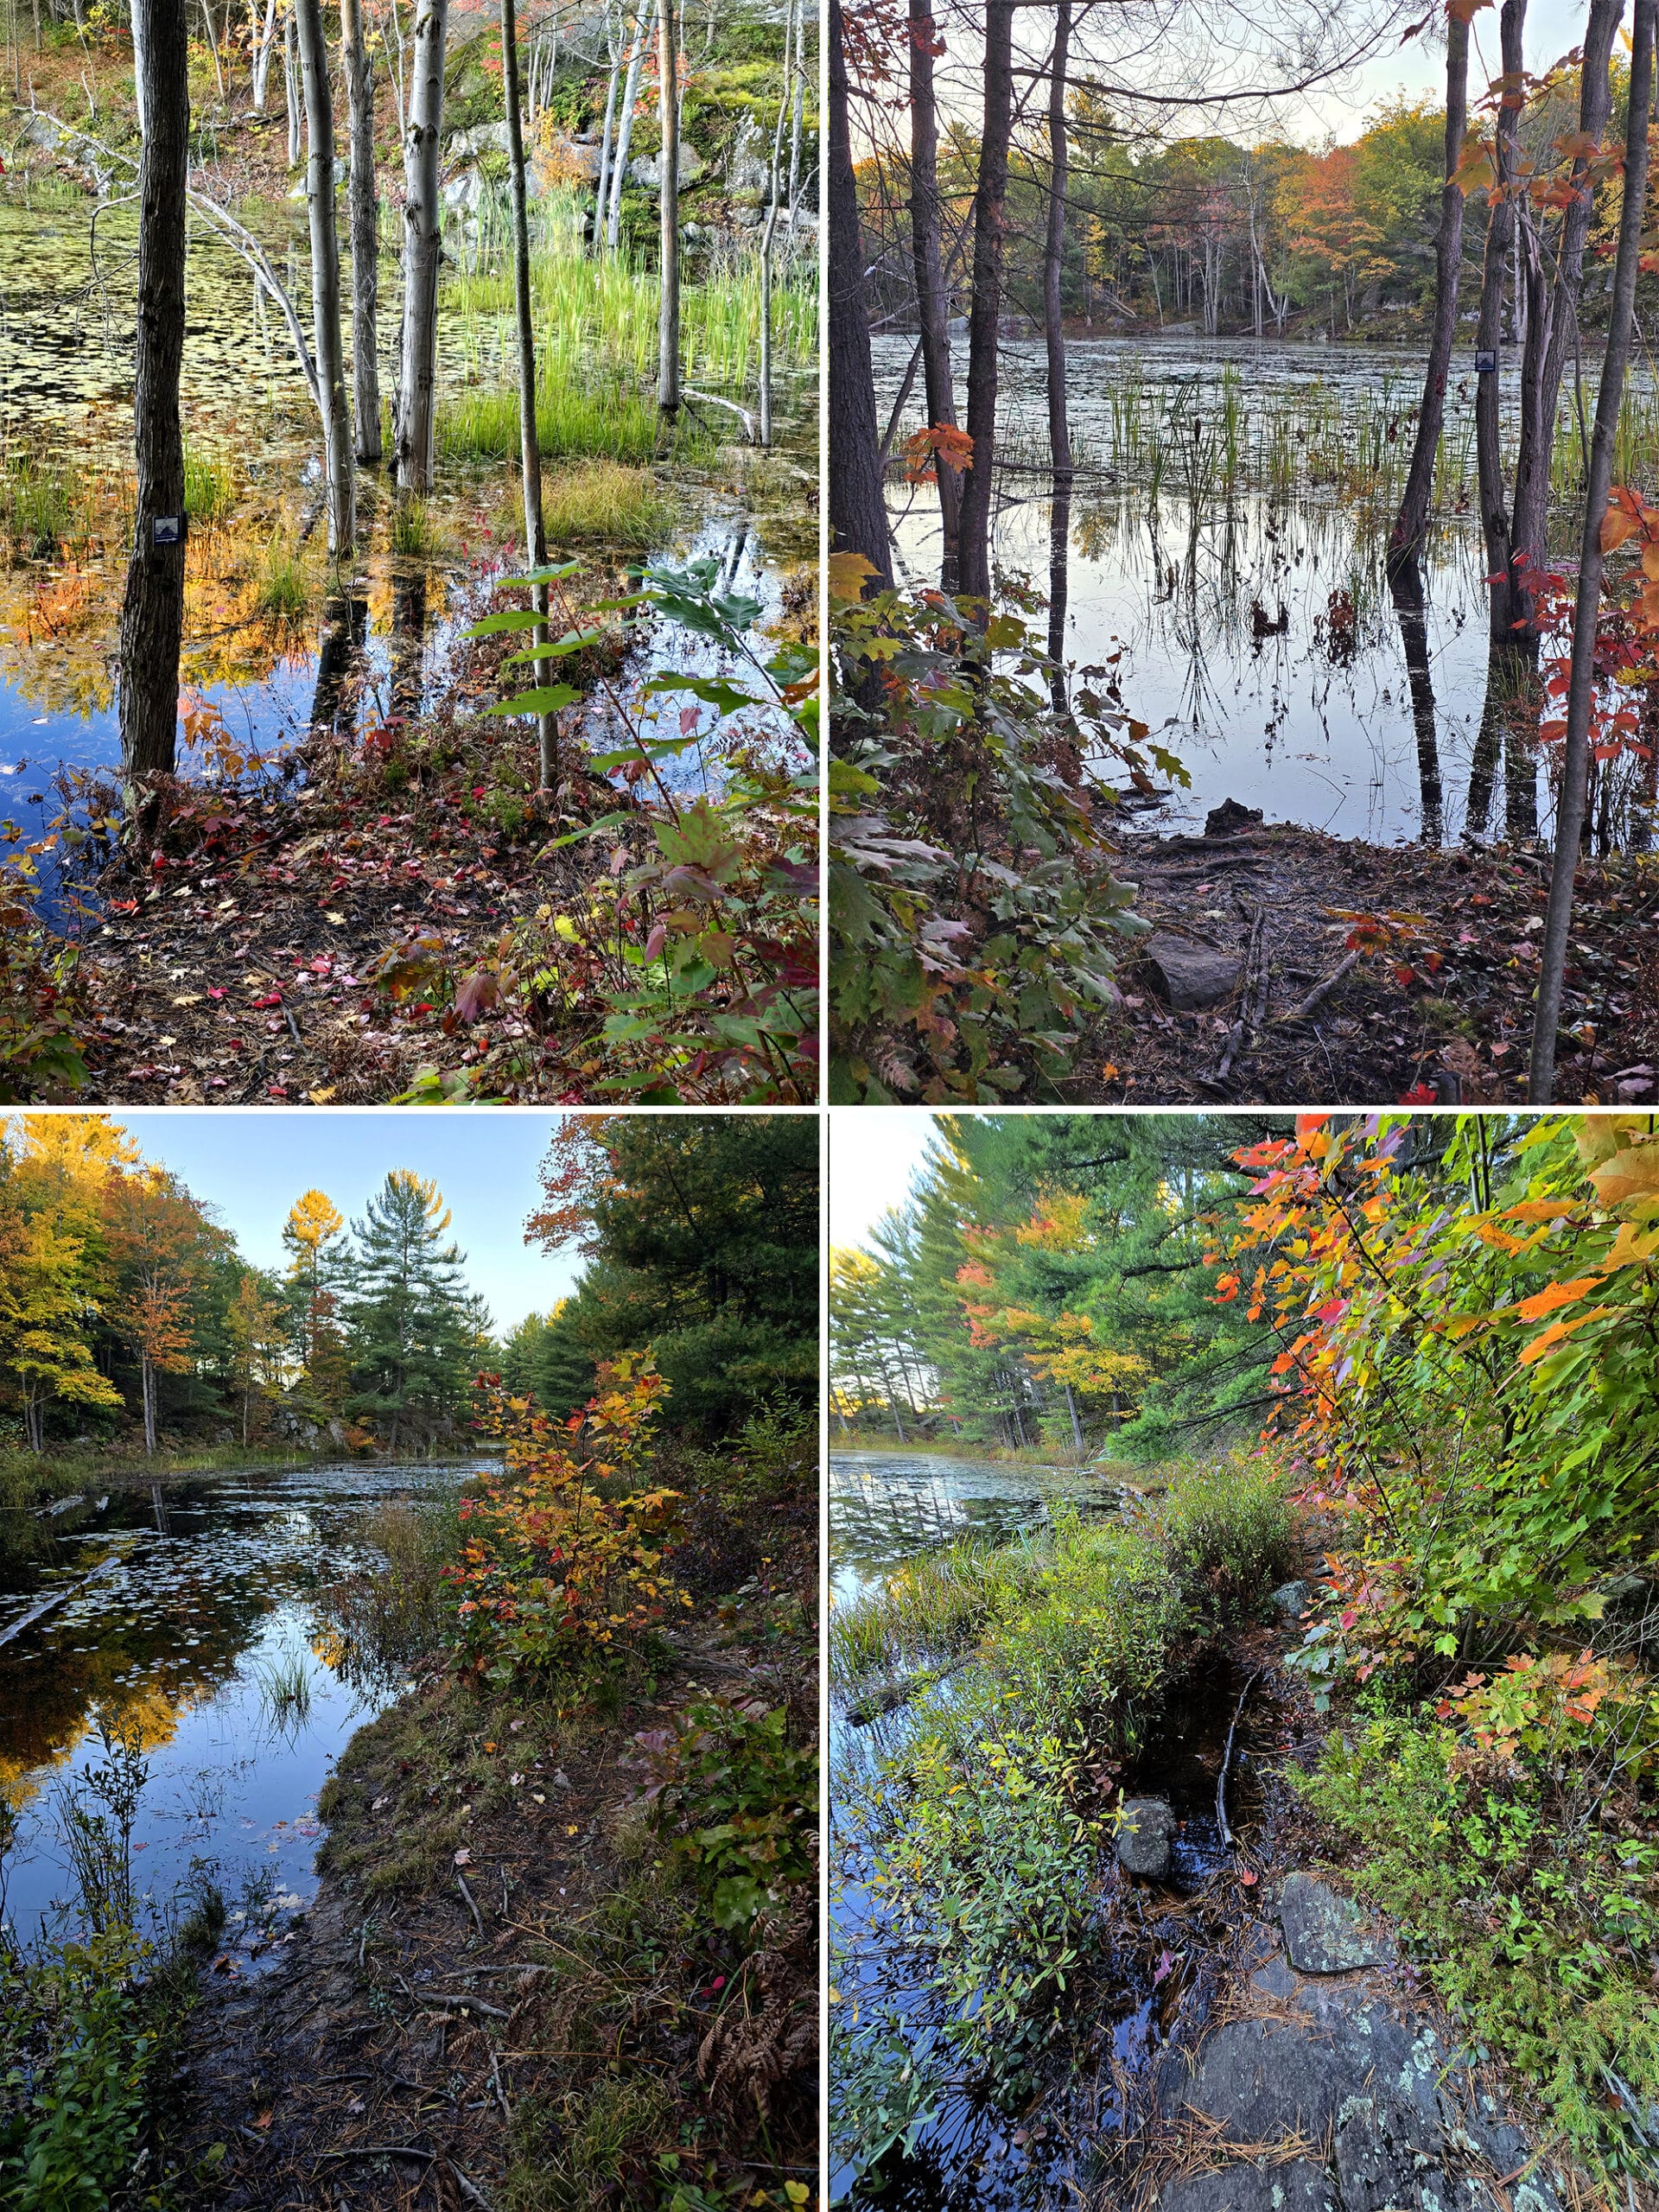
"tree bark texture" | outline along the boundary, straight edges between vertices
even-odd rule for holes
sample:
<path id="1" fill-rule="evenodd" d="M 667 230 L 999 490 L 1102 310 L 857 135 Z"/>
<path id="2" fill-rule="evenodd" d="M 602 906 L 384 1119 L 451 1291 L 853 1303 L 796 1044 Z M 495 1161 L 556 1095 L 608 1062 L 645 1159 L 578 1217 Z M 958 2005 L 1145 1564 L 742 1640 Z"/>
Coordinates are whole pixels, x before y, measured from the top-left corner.
<path id="1" fill-rule="evenodd" d="M 314 340 L 325 450 L 328 552 L 337 562 L 350 563 L 355 542 L 355 491 L 350 411 L 346 396 L 340 315 L 338 242 L 335 213 L 333 101 L 321 0 L 294 0 L 301 54 L 308 136 L 307 193 L 313 280 Z"/>
<path id="2" fill-rule="evenodd" d="M 1504 290 L 1516 230 L 1515 194 L 1519 120 L 1525 97 L 1519 82 L 1523 67 L 1523 36 L 1527 0 L 1504 0 L 1500 19 L 1502 73 L 1509 87 L 1503 92 L 1495 134 L 1495 185 L 1489 204 L 1482 286 L 1475 346 L 1497 360 L 1502 340 Z M 1514 651 L 1516 613 L 1511 582 L 1512 543 L 1501 442 L 1501 378 L 1496 371 L 1477 379 L 1476 434 L 1478 492 L 1490 592 L 1490 630 L 1493 644 Z"/>
<path id="3" fill-rule="evenodd" d="M 403 333 L 395 455 L 399 497 L 425 497 L 432 489 L 435 461 L 437 293 L 442 251 L 439 180 L 448 0 L 420 0 L 415 23 L 408 119 L 404 140 L 405 187 Z"/>
<path id="4" fill-rule="evenodd" d="M 882 585 L 890 588 L 893 578 L 878 448 L 872 363 L 856 188 L 850 149 L 848 86 L 840 0 L 829 0 L 829 143 L 826 183 L 828 238 L 827 326 L 830 522 L 831 550 L 861 555 L 870 563 Z"/>
<path id="5" fill-rule="evenodd" d="M 911 105 L 911 189 L 912 246 L 928 423 L 933 428 L 956 428 L 957 419 L 941 246 L 941 219 L 938 179 L 938 115 L 933 70 L 938 35 L 930 0 L 909 0 L 909 68 Z M 954 594 L 958 585 L 962 474 L 939 459 L 936 467 L 943 536 L 942 588 Z"/>
<path id="6" fill-rule="evenodd" d="M 659 0 L 658 43 L 661 136 L 660 166 L 660 214 L 661 219 L 658 400 L 659 411 L 670 419 L 677 415 L 680 401 L 680 330 L 678 204 L 679 126 L 678 48 L 675 0 Z"/>
<path id="7" fill-rule="evenodd" d="M 988 601 L 991 589 L 990 531 L 1002 275 L 1007 231 L 1007 191 L 1012 101 L 1012 29 L 1014 0 L 987 0 L 984 60 L 984 105 L 974 227 L 973 292 L 970 313 L 966 429 L 974 446 L 963 491 L 961 527 L 960 588 L 965 596 Z"/>
<path id="8" fill-rule="evenodd" d="M 1052 464 L 1057 478 L 1071 476 L 1072 462 L 1067 414 L 1066 361 L 1062 314 L 1061 286 L 1067 169 L 1067 138 L 1065 99 L 1071 10 L 1065 0 L 1056 9 L 1055 40 L 1051 71 L 1048 123 L 1050 149 L 1050 194 L 1044 258 L 1044 302 L 1048 407 Z"/>
<path id="9" fill-rule="evenodd" d="M 532 573 L 546 565 L 546 550 L 543 517 L 541 461 L 537 419 L 535 345 L 532 311 L 524 143 L 518 73 L 518 50 L 515 0 L 500 0 L 504 87 L 509 142 L 509 186 L 513 222 L 515 315 L 518 348 L 522 486 L 527 566 Z M 556 716 L 544 713 L 538 717 L 540 785 L 551 789 L 557 773 Z M 547 644 L 548 587 L 543 582 L 532 586 L 532 605 L 541 619 L 531 634 L 533 645 Z M 545 663 L 534 663 L 534 681 L 539 687 L 546 679 Z"/>
<path id="10" fill-rule="evenodd" d="M 1528 1101 L 1533 1106 L 1554 1102 L 1556 1044 L 1589 777 L 1589 729 L 1593 701 L 1595 645 L 1603 574 L 1602 529 L 1611 492 L 1614 443 L 1633 334 L 1635 300 L 1646 197 L 1656 16 L 1659 0 L 1635 0 L 1623 194 L 1611 307 L 1592 439 L 1574 614 L 1561 782 L 1531 1052 Z"/>
<path id="11" fill-rule="evenodd" d="M 1457 180 L 1467 124 L 1468 20 L 1459 12 L 1448 12 L 1446 118 L 1444 146 L 1445 177 L 1436 245 L 1436 289 L 1431 344 L 1414 446 L 1390 547 L 1390 562 L 1414 563 L 1420 559 L 1427 531 L 1438 447 L 1444 420 L 1446 392 L 1456 332 L 1461 263 L 1465 194 Z"/>
<path id="12" fill-rule="evenodd" d="M 179 667 L 185 584 L 184 477 L 179 389 L 185 327 L 186 195 L 190 123 L 185 0 L 135 0 L 144 20 L 143 111 L 150 121 L 140 160 L 140 218 L 135 389 L 136 512 L 134 548 L 126 578 L 120 628 L 119 720 L 124 764 L 130 774 L 171 773 L 175 766 Z"/>
<path id="13" fill-rule="evenodd" d="M 1531 625 L 1535 618 L 1534 597 L 1526 582 L 1529 566 L 1542 567 L 1546 556 L 1546 524 L 1555 417 L 1566 365 L 1576 345 L 1584 256 L 1593 211 L 1593 198 L 1582 156 L 1573 163 L 1575 197 L 1563 213 L 1553 286 L 1544 273 L 1545 248 L 1535 237 L 1529 239 L 1529 325 L 1522 365 L 1521 417 L 1511 537 L 1516 617 Z M 1624 0 L 1591 0 L 1583 46 L 1580 132 L 1599 144 L 1606 131 L 1611 110 L 1609 65 L 1613 38 L 1624 10 Z"/>
<path id="14" fill-rule="evenodd" d="M 383 452 L 378 357 L 378 194 L 375 158 L 372 73 L 364 34 L 362 0 L 340 0 L 341 60 L 347 93 L 350 156 L 349 217 L 352 277 L 353 364 L 356 458 L 365 464 L 380 461 Z"/>

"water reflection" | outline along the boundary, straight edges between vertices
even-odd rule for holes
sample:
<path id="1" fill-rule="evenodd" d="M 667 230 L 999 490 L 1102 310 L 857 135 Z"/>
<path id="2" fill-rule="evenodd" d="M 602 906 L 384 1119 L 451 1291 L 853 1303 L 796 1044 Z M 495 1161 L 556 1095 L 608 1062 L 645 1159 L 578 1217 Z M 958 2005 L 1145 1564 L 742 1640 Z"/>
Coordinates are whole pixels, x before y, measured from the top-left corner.
<path id="1" fill-rule="evenodd" d="M 60 1838 L 58 1797 L 99 1759 L 99 1717 L 136 1730 L 150 1769 L 134 1842 L 136 1886 L 157 1910 L 200 1869 L 210 1868 L 227 1896 L 294 1910 L 315 1895 L 315 1796 L 347 1737 L 396 1694 L 396 1680 L 352 1667 L 318 1600 L 327 1583 L 366 1561 L 358 1524 L 362 1508 L 379 1497 L 452 1492 L 479 1462 L 438 1466 L 340 1465 L 286 1474 L 233 1475 L 124 1491 L 54 1521 L 48 1537 L 35 1521 L 0 1560 L 0 1789 L 18 1815 L 18 1839 L 4 1868 L 4 1912 L 26 1942 L 55 1922 L 74 1889 Z M 284 1703 L 271 1695 L 274 1680 L 303 1685 Z"/>

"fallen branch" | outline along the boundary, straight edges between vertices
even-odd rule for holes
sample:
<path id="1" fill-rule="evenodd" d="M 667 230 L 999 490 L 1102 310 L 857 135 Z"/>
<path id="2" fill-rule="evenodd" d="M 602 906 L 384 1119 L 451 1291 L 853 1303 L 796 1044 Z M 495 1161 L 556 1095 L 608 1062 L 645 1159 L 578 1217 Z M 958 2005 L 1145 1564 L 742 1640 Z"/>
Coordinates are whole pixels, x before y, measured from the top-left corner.
<path id="1" fill-rule="evenodd" d="M 473 1918 L 480 1941 L 485 1938 L 485 1930 L 479 1908 L 462 1873 L 457 1869 L 456 1878 L 458 1889 Z"/>
<path id="2" fill-rule="evenodd" d="M 1266 905 L 1258 902 L 1254 914 L 1238 1018 L 1231 1027 L 1221 1060 L 1211 1077 L 1201 1078 L 1208 1087 L 1217 1087 L 1226 1082 L 1235 1058 L 1248 1037 L 1260 1026 L 1267 1009 L 1268 969 L 1264 950 Z"/>
<path id="3" fill-rule="evenodd" d="M 1246 1698 L 1263 1670 L 1258 1669 L 1246 1682 L 1239 1695 L 1227 1736 L 1217 1783 L 1217 1822 L 1224 1847 L 1231 1849 L 1236 1840 L 1227 1818 L 1225 1794 L 1236 1732 Z"/>
<path id="4" fill-rule="evenodd" d="M 367 2158 L 383 2156 L 406 2158 L 429 2164 L 435 2162 L 437 2153 L 416 2147 L 380 2144 L 327 2152 L 318 2155 L 317 2164 L 353 2160 Z"/>
<path id="5" fill-rule="evenodd" d="M 1316 985 L 1297 1006 L 1276 1019 L 1280 1026 L 1307 1019 L 1346 976 L 1357 966 L 1362 956 L 1357 950 L 1346 955 L 1332 974 Z"/>
<path id="6" fill-rule="evenodd" d="M 683 385 L 681 391 L 682 397 L 702 401 L 705 404 L 724 408 L 736 415 L 743 422 L 747 441 L 752 444 L 755 442 L 755 425 L 753 415 L 737 404 Z"/>

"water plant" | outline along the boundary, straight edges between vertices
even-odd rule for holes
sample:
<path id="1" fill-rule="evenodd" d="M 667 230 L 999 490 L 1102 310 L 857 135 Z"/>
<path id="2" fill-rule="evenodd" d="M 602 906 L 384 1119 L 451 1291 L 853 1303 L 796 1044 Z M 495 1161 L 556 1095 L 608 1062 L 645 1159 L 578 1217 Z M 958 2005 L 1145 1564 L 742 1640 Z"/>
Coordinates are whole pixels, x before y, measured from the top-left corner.
<path id="1" fill-rule="evenodd" d="M 311 1671 L 302 1653 L 283 1652 L 255 1671 L 263 1710 L 274 1727 L 286 1731 L 302 1726 L 309 1715 L 313 1692 Z"/>
<path id="2" fill-rule="evenodd" d="M 303 620 L 310 603 L 310 587 L 300 553 L 279 536 L 272 536 L 263 554 L 255 586 L 255 602 L 259 613 L 271 620 L 292 624 Z"/>

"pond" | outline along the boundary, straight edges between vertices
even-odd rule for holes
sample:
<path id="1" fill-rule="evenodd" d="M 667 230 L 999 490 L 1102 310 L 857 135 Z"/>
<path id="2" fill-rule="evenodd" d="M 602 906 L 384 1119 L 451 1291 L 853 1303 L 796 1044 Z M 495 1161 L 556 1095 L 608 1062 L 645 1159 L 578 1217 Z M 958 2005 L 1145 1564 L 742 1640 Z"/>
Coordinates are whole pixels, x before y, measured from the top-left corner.
<path id="1" fill-rule="evenodd" d="M 522 570 L 516 472 L 506 465 L 442 464 L 432 511 L 435 550 L 416 557 L 392 548 L 392 505 L 383 471 L 363 471 L 361 571 L 351 604 L 329 597 L 321 538 L 321 448 L 316 421 L 283 321 L 232 249 L 192 215 L 182 401 L 188 477 L 204 506 L 188 541 L 181 694 L 204 735 L 186 768 L 218 774 L 227 748 L 276 762 L 319 721 L 344 735 L 372 721 L 432 709 L 452 688 L 459 634 L 480 614 L 497 579 Z M 120 760 L 114 677 L 130 500 L 131 359 L 136 215 L 124 202 L 98 207 L 62 189 L 28 207 L 0 185 L 0 507 L 46 517 L 37 537 L 0 572 L 0 817 L 37 836 L 60 810 L 53 781 L 62 770 L 113 769 Z M 657 474 L 671 495 L 647 556 L 655 562 L 717 561 L 723 586 L 760 603 L 748 638 L 758 648 L 779 611 L 783 576 L 810 548 L 760 456 L 704 444 L 696 467 L 669 462 Z M 440 315 L 440 396 L 499 385 L 505 376 L 503 319 L 463 308 Z M 624 692 L 664 667 L 723 675 L 715 648 L 676 624 L 663 623 L 638 645 L 616 688 Z M 303 207 L 259 211 L 263 242 L 308 328 L 308 269 Z M 669 770 L 670 781 L 690 791 L 717 782 L 727 738 L 702 707 L 696 744 Z M 623 587 L 627 556 L 597 547 L 590 597 Z M 799 365 L 784 364 L 779 420 L 795 435 L 804 385 Z M 383 350 L 394 339 L 401 273 L 389 260 L 381 270 Z M 608 744 L 613 716 L 600 699 L 582 734 L 595 749 Z"/>
<path id="2" fill-rule="evenodd" d="M 1135 2129 L 1160 2052 L 1192 2008 L 1207 2001 L 1208 1956 L 1224 1936 L 1226 1908 L 1211 1878 L 1231 1861 L 1216 1818 L 1217 1775 L 1244 1682 L 1224 1660 L 1208 1666 L 1172 1695 L 1152 1738 L 1122 1774 L 1124 1794 L 1165 1796 L 1180 1824 L 1168 1885 L 1128 1890 L 1106 1849 L 1093 1872 L 1096 1918 L 1051 2049 L 1037 2066 L 1038 2089 L 1015 2114 L 969 2081 L 955 2079 L 917 2132 L 911 2151 L 893 2147 L 861 2177 L 832 2120 L 830 2202 L 915 2212 L 1047 2212 L 1096 2194 L 1118 2154 L 1132 2158 Z M 932 1955 L 949 1947 L 952 1932 L 918 1915 L 897 1942 L 888 1929 L 894 1904 L 874 1881 L 874 1834 L 903 1832 L 906 1785 L 886 1773 L 912 1729 L 912 1707 L 879 1696 L 862 1706 L 837 1693 L 831 1698 L 831 2085 L 845 2072 L 836 2021 L 889 2020 L 909 2053 L 925 2053 L 942 2024 L 929 1977 Z M 830 1452 L 830 1535 L 834 1602 L 844 1605 L 877 1586 L 906 1560 L 967 1534 L 996 1542 L 1043 1524 L 1063 1499 L 1089 1512 L 1117 1512 L 1133 1491 L 1120 1469 L 1046 1468 L 924 1452 Z M 1236 1757 L 1229 1814 L 1240 1833 L 1255 1828 L 1263 1804 L 1262 1777 L 1247 1751 Z M 933 1699 L 952 1695 L 952 1673 L 931 1680 Z"/>
<path id="3" fill-rule="evenodd" d="M 320 1601 L 327 1583 L 374 1560 L 360 1532 L 364 1510 L 391 1498 L 448 1497 L 486 1461 L 321 1465 L 291 1471 L 248 1471 L 115 1491 L 12 1529 L 0 1561 L 0 1786 L 18 1816 L 15 1842 L 0 1871 L 3 1914 L 25 1945 L 74 1921 L 75 1882 L 66 1847 L 65 1802 L 86 1796 L 87 1773 L 105 1764 L 98 1721 L 137 1732 L 148 1771 L 133 1832 L 134 1873 L 143 1917 L 166 1915 L 176 1893 L 206 1878 L 216 1883 L 232 1911 L 224 1942 L 244 1973 L 279 1948 L 282 1931 L 316 1894 L 317 1795 L 348 1738 L 402 1691 L 402 1675 L 351 1650 Z"/>
<path id="4" fill-rule="evenodd" d="M 1229 797 L 1278 821 L 1375 842 L 1548 832 L 1551 792 L 1535 746 L 1510 770 L 1508 803 L 1495 805 L 1481 733 L 1488 686 L 1487 608 L 1472 460 L 1475 376 L 1454 369 L 1437 490 L 1441 515 L 1425 562 L 1427 660 L 1413 678 L 1383 561 L 1414 434 L 1423 363 L 1414 348 L 1170 336 L 1068 341 L 1068 402 L 1077 473 L 1068 506 L 1058 506 L 1047 469 L 1046 359 L 1039 340 L 1002 340 L 993 547 L 996 565 L 1065 603 L 1065 657 L 1083 667 L 1111 668 L 1128 710 L 1185 763 L 1192 784 L 1135 817 L 1139 828 L 1191 831 Z M 888 489 L 899 560 L 911 579 L 937 581 L 941 543 L 936 493 L 896 478 Z M 874 340 L 879 421 L 887 423 L 915 341 L 887 334 Z M 1556 453 L 1564 467 L 1576 455 L 1579 394 L 1567 391 Z M 1519 366 L 1512 351 L 1503 356 L 1499 391 L 1511 416 Z M 1640 378 L 1626 404 L 1646 422 L 1654 401 L 1651 378 Z M 922 423 L 922 406 L 912 394 L 896 443 Z"/>

